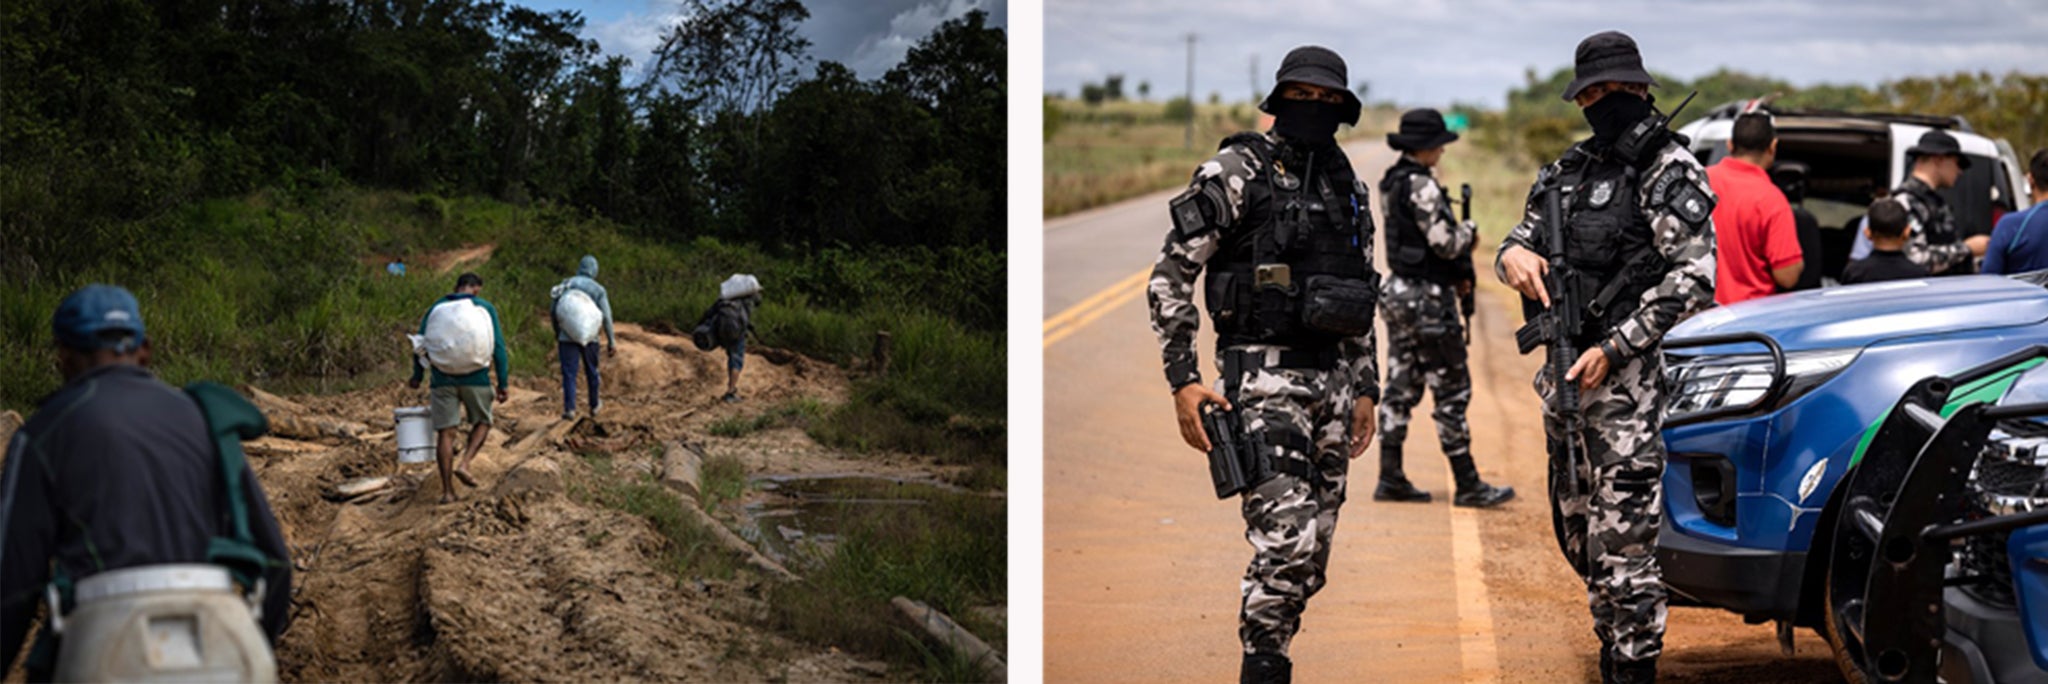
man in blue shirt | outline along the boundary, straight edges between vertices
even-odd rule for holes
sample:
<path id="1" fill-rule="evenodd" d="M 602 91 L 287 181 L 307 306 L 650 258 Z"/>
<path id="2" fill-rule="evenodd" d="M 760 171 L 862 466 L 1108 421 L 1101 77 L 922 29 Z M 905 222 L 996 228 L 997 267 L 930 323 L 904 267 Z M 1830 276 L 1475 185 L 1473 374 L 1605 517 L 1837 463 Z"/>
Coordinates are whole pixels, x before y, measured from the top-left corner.
<path id="1" fill-rule="evenodd" d="M 2005 215 L 1995 226 L 1985 255 L 1984 272 L 1994 274 L 2012 274 L 2048 269 L 2048 210 L 2042 209 L 2044 200 L 2048 200 L 2048 147 L 2035 151 L 2030 159 L 2027 176 L 2031 190 L 2032 205 L 2026 210 Z"/>
<path id="2" fill-rule="evenodd" d="M 160 381 L 150 369 L 153 351 L 135 297 L 123 288 L 97 284 L 78 289 L 61 302 L 52 322 L 59 371 L 65 384 L 40 402 L 40 408 L 9 442 L 0 484 L 0 673 L 12 669 L 48 582 L 57 576 L 81 583 L 104 573 L 171 564 L 209 563 L 210 544 L 229 533 L 230 521 L 221 509 L 227 482 L 207 417 L 192 396 Z M 292 567 L 284 537 L 260 483 L 245 461 L 238 467 L 252 543 L 276 563 L 265 566 L 261 631 L 273 643 L 290 621 Z M 31 654 L 29 681 L 51 681 L 56 663 Z M 252 629 L 254 624 L 222 623 L 227 630 Z"/>

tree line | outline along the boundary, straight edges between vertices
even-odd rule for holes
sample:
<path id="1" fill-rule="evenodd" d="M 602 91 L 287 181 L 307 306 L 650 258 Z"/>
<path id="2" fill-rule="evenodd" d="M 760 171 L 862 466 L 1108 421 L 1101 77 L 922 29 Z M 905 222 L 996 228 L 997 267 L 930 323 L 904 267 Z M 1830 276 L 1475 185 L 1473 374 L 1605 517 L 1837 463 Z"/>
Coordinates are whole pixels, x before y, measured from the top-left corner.
<path id="1" fill-rule="evenodd" d="M 1963 117 L 1977 133 L 2008 140 L 2022 158 L 2048 144 L 2048 130 L 2038 124 L 2048 117 L 2048 76 L 2015 72 L 1999 75 L 1966 72 L 1932 77 L 1910 77 L 1885 82 L 1873 87 L 1856 84 L 1822 84 L 1800 87 L 1783 80 L 1724 68 L 1690 81 L 1667 74 L 1652 72 L 1661 85 L 1656 91 L 1659 107 L 1668 111 L 1696 89 L 1699 94 L 1676 123 L 1681 125 L 1725 103 L 1769 96 L 1780 107 L 1851 112 L 1889 112 Z M 1573 76 L 1570 67 L 1562 67 L 1543 77 L 1534 69 L 1525 70 L 1523 86 L 1509 89 L 1505 111 L 1489 111 L 1467 105 L 1452 108 L 1470 116 L 1480 141 L 1527 155 L 1530 160 L 1552 160 L 1574 141 L 1587 135 L 1582 115 L 1575 106 L 1557 97 Z"/>
<path id="2" fill-rule="evenodd" d="M 147 250 L 149 222 L 193 201 L 263 189 L 349 184 L 448 195 L 482 194 L 517 203 L 551 203 L 597 213 L 654 238 L 680 243 L 704 235 L 804 253 L 841 246 L 855 251 L 914 245 L 1004 250 L 1006 36 L 979 10 L 939 26 L 880 79 L 862 80 L 843 64 L 815 61 L 798 27 L 810 14 L 799 0 L 692 0 L 641 69 L 581 35 L 585 20 L 573 11 L 544 12 L 493 0 L 14 0 L 0 4 L 0 273 L 31 280 L 105 265 L 107 259 Z"/>

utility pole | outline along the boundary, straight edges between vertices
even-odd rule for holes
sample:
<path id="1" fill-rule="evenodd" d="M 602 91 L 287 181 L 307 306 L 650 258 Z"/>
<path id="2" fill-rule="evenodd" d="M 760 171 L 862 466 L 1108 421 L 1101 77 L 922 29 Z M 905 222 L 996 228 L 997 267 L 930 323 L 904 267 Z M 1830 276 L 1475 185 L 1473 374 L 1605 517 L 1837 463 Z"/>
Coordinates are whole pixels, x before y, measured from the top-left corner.
<path id="1" fill-rule="evenodd" d="M 1185 130 L 1184 149 L 1193 150 L 1193 135 L 1195 118 L 1194 77 L 1194 53 L 1196 38 L 1196 34 L 1191 32 L 1185 36 L 1188 45 L 1187 72 L 1187 91 L 1188 117 Z"/>
<path id="2" fill-rule="evenodd" d="M 1251 88 L 1250 92 L 1253 103 L 1257 103 L 1260 100 L 1263 93 L 1259 86 L 1258 71 L 1258 55 L 1253 53 L 1250 57 L 1250 62 L 1249 75 Z"/>

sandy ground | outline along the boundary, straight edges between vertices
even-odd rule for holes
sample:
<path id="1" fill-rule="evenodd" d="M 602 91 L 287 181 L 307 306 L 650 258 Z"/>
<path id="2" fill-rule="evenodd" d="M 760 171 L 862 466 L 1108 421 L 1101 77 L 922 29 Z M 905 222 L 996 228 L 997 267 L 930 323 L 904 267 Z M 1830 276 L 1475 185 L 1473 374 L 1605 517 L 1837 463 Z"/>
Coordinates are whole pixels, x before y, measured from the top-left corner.
<path id="1" fill-rule="evenodd" d="M 540 680 L 850 680 L 886 675 L 884 665 L 788 640 L 757 627 L 766 580 L 748 573 L 728 581 L 700 577 L 679 582 L 657 564 L 664 541 L 641 519 L 574 501 L 565 489 L 590 467 L 570 451 L 611 451 L 616 469 L 656 472 L 661 442 L 683 439 L 707 443 L 708 448 L 756 454 L 749 445 L 699 436 L 711 420 L 754 413 L 790 397 L 843 400 L 847 383 L 841 370 L 797 356 L 780 365 L 755 356 L 741 382 L 747 402 L 731 405 L 716 400 L 724 387 L 723 356 L 698 352 L 686 340 L 620 324 L 618 355 L 604 361 L 604 410 L 596 421 L 582 419 L 557 443 L 534 433 L 558 426 L 561 408 L 557 382 L 517 379 L 509 401 L 497 407 L 500 426 L 471 468 L 482 486 L 460 489 L 461 501 L 438 506 L 442 486 L 429 465 L 406 468 L 409 485 L 347 504 L 328 501 L 320 493 L 349 478 L 393 472 L 396 446 L 383 435 L 318 451 L 257 457 L 255 466 L 286 529 L 298 567 L 294 622 L 278 649 L 282 676 L 295 681 Z M 392 407 L 422 403 L 422 393 L 396 383 L 347 395 L 291 398 L 315 414 L 389 427 Z M 769 472 L 893 470 L 886 462 L 837 458 L 794 431 L 782 431 L 783 453 L 751 459 Z"/>
<path id="2" fill-rule="evenodd" d="M 1215 501 L 1199 454 L 1180 442 L 1140 290 L 1094 297 L 1154 261 L 1167 220 L 1162 203 L 1152 212 L 1119 205 L 1048 224 L 1046 387 L 1046 674 L 1048 681 L 1228 681 L 1238 671 L 1238 581 L 1250 556 L 1236 502 Z M 1353 464 L 1352 488 L 1338 528 L 1327 587 L 1311 601 L 1291 654 L 1304 681 L 1597 681 L 1597 648 L 1581 585 L 1555 548 L 1544 497 L 1542 430 L 1531 382 L 1540 358 L 1517 355 L 1510 337 L 1520 321 L 1512 294 L 1496 284 L 1484 289 L 1473 335 L 1473 450 L 1488 481 L 1516 486 L 1521 497 L 1498 510 L 1474 511 L 1449 507 L 1450 478 L 1424 401 L 1415 411 L 1406 445 L 1409 474 L 1439 497 L 1430 505 L 1371 502 L 1377 446 Z M 1781 657 L 1773 631 L 1718 610 L 1672 609 L 1661 675 L 1669 682 L 1823 682 L 1837 679 L 1823 641 L 1802 629 L 1794 658 Z M 1374 183 L 1394 157 L 1382 146 L 1359 144 L 1350 149 L 1362 177 Z M 1205 378 L 1214 377 L 1207 334 L 1200 344 Z"/>

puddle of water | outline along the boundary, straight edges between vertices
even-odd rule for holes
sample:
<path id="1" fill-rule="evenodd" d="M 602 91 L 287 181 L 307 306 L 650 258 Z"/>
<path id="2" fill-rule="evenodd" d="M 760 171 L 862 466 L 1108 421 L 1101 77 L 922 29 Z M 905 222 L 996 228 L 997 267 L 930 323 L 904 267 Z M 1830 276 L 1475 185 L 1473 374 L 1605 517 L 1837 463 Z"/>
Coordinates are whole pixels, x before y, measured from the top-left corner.
<path id="1" fill-rule="evenodd" d="M 833 552 L 846 524 L 879 507 L 924 506 L 932 495 L 957 490 L 952 486 L 930 481 L 906 480 L 860 475 L 830 475 L 822 476 L 765 476 L 753 478 L 752 487 L 766 495 L 744 506 L 738 532 L 768 556 L 785 565 L 815 566 Z"/>

